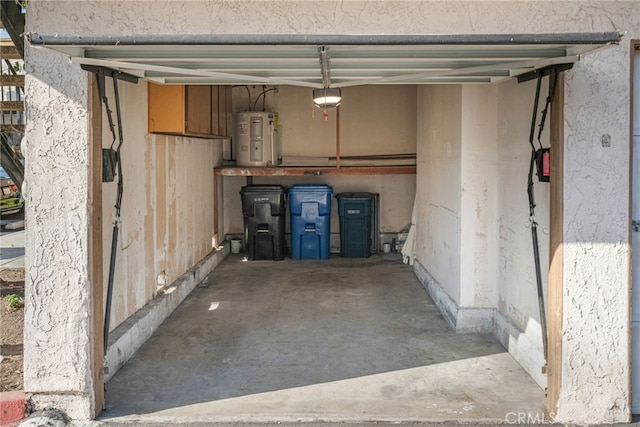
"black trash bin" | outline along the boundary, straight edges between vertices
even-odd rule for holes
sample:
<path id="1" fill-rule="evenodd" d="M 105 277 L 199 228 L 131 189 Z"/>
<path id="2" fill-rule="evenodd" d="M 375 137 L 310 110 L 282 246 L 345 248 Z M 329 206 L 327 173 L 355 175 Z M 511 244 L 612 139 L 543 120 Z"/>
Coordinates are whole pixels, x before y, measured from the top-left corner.
<path id="1" fill-rule="evenodd" d="M 372 217 L 373 203 L 376 194 L 359 192 L 361 193 L 340 193 L 336 195 L 340 222 L 340 253 L 342 257 L 368 258 L 371 254 Z"/>
<path id="2" fill-rule="evenodd" d="M 244 224 L 244 247 L 248 260 L 283 260 L 286 252 L 285 231 L 286 205 L 286 188 L 279 185 L 248 185 L 241 188 L 241 193 Z"/>

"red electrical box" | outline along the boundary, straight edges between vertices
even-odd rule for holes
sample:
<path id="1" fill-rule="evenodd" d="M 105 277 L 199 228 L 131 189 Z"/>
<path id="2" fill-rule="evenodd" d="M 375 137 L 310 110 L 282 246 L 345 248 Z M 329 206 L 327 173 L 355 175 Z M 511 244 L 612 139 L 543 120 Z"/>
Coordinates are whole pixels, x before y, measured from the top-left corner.
<path id="1" fill-rule="evenodd" d="M 542 148 L 536 151 L 535 159 L 536 161 L 537 175 L 540 182 L 550 182 L 550 148 Z"/>

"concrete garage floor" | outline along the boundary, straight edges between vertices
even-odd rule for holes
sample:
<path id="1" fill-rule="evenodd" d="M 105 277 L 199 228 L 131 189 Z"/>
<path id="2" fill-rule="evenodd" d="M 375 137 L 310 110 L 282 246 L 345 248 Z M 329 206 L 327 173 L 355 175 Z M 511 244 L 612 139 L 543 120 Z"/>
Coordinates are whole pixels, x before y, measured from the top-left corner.
<path id="1" fill-rule="evenodd" d="M 107 385 L 107 409 L 99 420 L 108 425 L 125 424 L 227 423 L 346 422 L 436 422 L 503 423 L 523 414 L 542 420 L 544 416 L 545 394 L 493 337 L 479 334 L 455 334 L 447 329 L 446 323 L 409 266 L 377 256 L 366 259 L 333 258 L 327 261 L 243 261 L 242 255 L 231 255 L 191 294 Z"/>

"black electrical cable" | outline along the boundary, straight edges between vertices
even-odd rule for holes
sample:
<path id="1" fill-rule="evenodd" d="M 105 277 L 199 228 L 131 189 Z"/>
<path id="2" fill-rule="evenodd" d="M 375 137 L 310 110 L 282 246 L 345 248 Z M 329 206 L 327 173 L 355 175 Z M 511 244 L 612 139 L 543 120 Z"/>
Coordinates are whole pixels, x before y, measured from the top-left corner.
<path id="1" fill-rule="evenodd" d="M 263 111 L 265 111 L 266 105 L 265 106 L 266 98 L 266 93 L 277 90 L 277 87 L 274 87 L 270 89 L 263 89 L 263 90 L 258 96 L 253 106 L 253 110 L 254 112 L 257 105 L 257 104 L 261 97 L 265 97 L 263 99 Z"/>

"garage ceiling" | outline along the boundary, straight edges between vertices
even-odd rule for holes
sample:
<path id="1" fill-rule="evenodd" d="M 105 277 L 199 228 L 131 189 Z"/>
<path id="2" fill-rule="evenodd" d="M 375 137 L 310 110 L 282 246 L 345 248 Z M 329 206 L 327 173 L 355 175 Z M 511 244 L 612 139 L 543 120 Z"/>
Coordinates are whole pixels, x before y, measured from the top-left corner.
<path id="1" fill-rule="evenodd" d="M 617 32 L 599 33 L 435 36 L 431 35 L 244 35 L 156 36 L 66 36 L 29 33 L 27 37 L 31 44 L 55 50 L 67 55 L 74 63 L 108 67 L 159 83 L 172 84 L 235 84 L 289 85 L 319 88 L 326 86 L 343 87 L 371 84 L 435 84 L 494 83 L 551 65 L 575 63 L 584 55 L 619 42 L 621 37 Z"/>

